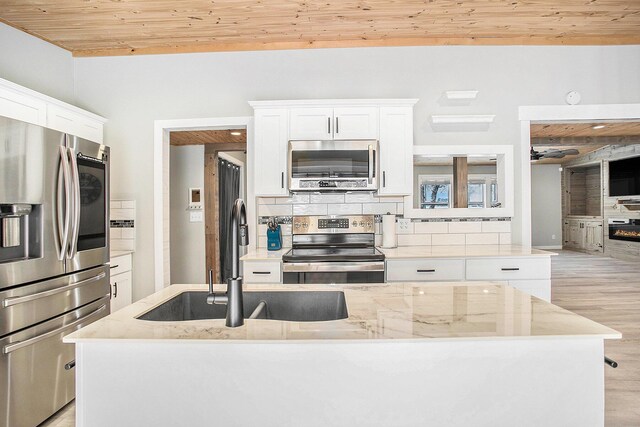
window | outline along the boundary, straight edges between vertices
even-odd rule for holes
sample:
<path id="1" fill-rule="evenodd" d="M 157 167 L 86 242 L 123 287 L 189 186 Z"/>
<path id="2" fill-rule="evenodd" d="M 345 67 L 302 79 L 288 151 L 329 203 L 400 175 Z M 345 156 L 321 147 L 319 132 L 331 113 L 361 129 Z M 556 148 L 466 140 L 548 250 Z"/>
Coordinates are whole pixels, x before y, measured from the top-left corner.
<path id="1" fill-rule="evenodd" d="M 447 177 L 440 177 L 428 175 L 419 175 L 420 191 L 420 209 L 435 209 L 450 208 L 451 179 Z"/>
<path id="2" fill-rule="evenodd" d="M 468 182 L 468 208 L 485 208 L 485 180 L 474 180 Z"/>

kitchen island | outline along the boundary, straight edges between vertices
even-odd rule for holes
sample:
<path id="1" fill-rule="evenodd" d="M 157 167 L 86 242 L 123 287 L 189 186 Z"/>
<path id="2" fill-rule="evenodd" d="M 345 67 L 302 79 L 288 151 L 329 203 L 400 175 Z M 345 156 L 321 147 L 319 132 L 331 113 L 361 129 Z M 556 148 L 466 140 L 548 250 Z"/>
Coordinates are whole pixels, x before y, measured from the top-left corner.
<path id="1" fill-rule="evenodd" d="M 64 341 L 76 343 L 77 365 L 77 427 L 154 425 L 225 426 L 303 426 L 530 425 L 595 426 L 604 424 L 604 386 L 603 339 L 619 339 L 622 335 L 616 331 L 508 286 L 480 282 L 468 283 L 401 283 L 370 285 L 288 285 L 286 290 L 344 291 L 348 314 L 346 319 L 320 322 L 305 322 L 247 319 L 242 327 L 226 328 L 223 319 L 163 322 L 136 318 L 185 291 L 206 291 L 205 286 L 173 285 L 66 337 Z M 263 286 L 244 286 L 247 291 L 267 289 Z M 273 291 L 282 291 L 282 286 L 273 285 Z"/>

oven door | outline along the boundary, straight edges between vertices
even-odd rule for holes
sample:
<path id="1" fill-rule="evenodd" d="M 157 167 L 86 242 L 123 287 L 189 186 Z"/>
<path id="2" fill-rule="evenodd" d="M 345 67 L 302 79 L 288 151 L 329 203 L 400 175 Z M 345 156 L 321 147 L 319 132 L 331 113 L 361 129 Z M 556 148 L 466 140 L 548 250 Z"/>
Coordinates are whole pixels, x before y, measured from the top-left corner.
<path id="1" fill-rule="evenodd" d="M 109 147 L 71 136 L 72 140 L 70 144 L 73 153 L 72 159 L 74 206 L 78 210 L 74 211 L 70 251 L 70 257 L 67 262 L 67 271 L 72 272 L 107 263 L 109 259 L 109 226 L 108 222 L 109 198 Z"/>
<path id="2" fill-rule="evenodd" d="M 358 283 L 384 283 L 384 262 L 318 262 L 304 263 L 283 263 L 283 284 L 335 284 Z"/>
<path id="3" fill-rule="evenodd" d="M 289 184 L 291 190 L 324 190 L 328 188 L 320 186 L 319 181 L 337 183 L 342 181 L 355 182 L 359 183 L 357 190 L 377 190 L 378 142 L 373 140 L 363 141 L 289 141 L 289 162 L 290 180 Z"/>

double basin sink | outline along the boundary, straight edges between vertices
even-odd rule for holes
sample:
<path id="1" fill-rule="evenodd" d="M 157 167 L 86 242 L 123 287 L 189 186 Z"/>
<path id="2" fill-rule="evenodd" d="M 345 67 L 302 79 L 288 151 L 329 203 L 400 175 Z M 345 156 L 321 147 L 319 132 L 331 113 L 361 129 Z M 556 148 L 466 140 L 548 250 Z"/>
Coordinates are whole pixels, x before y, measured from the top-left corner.
<path id="1" fill-rule="evenodd" d="M 249 291 L 243 293 L 243 306 L 244 318 L 250 318 L 302 322 L 325 321 L 344 319 L 348 317 L 347 306 L 343 291 Z M 226 315 L 227 305 L 209 305 L 206 301 L 208 293 L 204 291 L 188 291 L 177 295 L 162 304 L 139 316 L 139 320 L 160 321 L 180 321 L 214 319 L 224 319 Z"/>

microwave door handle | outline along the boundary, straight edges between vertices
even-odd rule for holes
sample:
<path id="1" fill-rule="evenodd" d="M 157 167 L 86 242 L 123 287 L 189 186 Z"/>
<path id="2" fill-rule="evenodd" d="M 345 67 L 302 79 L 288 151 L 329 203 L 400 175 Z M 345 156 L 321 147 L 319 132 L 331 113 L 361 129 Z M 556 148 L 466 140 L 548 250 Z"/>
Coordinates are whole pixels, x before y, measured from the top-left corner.
<path id="1" fill-rule="evenodd" d="M 73 223 L 72 234 L 68 256 L 70 260 L 76 255 L 79 232 L 81 203 L 79 179 L 79 172 L 75 154 L 71 148 L 68 148 L 69 157 L 71 161 L 72 196 L 73 214 Z"/>
<path id="2" fill-rule="evenodd" d="M 373 145 L 368 145 L 368 184 L 372 184 L 373 180 L 374 158 Z"/>
<path id="3" fill-rule="evenodd" d="M 69 242 L 70 204 L 69 166 L 66 147 L 61 145 L 59 148 L 60 160 L 58 171 L 57 194 L 57 207 L 56 214 L 59 246 L 58 258 L 60 261 L 64 260 Z"/>

